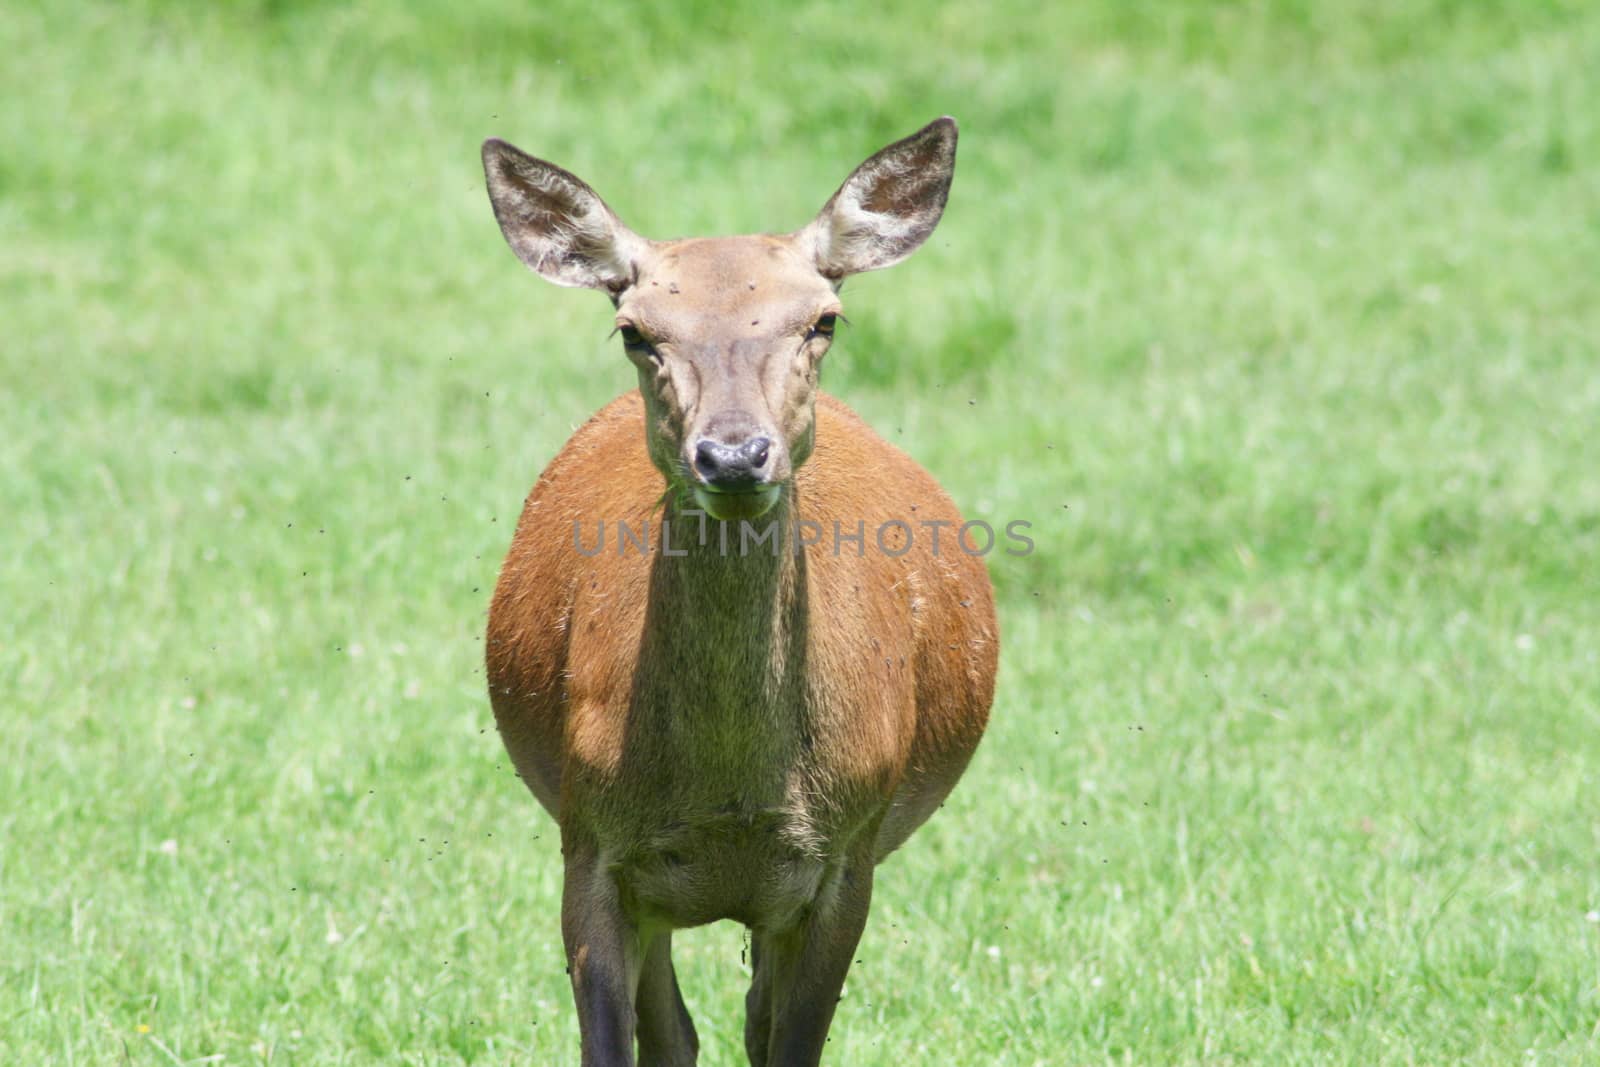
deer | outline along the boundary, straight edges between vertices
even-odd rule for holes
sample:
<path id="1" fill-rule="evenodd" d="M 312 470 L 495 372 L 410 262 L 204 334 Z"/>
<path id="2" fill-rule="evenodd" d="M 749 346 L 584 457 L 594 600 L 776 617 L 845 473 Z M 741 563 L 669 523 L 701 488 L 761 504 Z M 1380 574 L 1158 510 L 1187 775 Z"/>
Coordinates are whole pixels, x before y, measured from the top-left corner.
<path id="1" fill-rule="evenodd" d="M 958 125 L 947 116 L 880 150 L 856 168 L 810 223 L 792 233 L 660 240 L 639 237 L 579 177 L 494 138 L 481 148 L 488 194 L 505 241 L 525 265 L 554 284 L 604 291 L 639 386 L 608 403 L 570 436 L 528 494 L 488 609 L 486 670 L 495 722 L 516 773 L 558 824 L 563 862 L 560 923 L 584 1066 L 694 1064 L 699 1043 L 670 958 L 673 931 L 729 919 L 747 926 L 751 956 L 743 1042 L 753 1067 L 818 1065 L 868 913 L 876 868 L 942 805 L 971 759 L 989 720 L 1000 644 L 986 562 L 960 539 L 961 513 L 931 475 L 818 386 L 821 365 L 844 313 L 839 293 L 847 276 L 897 264 L 924 243 L 943 214 L 952 181 Z M 612 546 L 588 544 L 607 527 L 632 531 Z"/>

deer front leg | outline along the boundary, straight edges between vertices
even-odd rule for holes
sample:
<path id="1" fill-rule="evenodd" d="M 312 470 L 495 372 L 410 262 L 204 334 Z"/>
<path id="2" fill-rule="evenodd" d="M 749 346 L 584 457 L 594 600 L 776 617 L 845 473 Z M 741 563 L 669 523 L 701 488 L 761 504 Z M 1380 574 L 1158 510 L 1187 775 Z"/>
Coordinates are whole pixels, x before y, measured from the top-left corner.
<path id="1" fill-rule="evenodd" d="M 635 1024 L 634 996 L 638 985 L 643 954 L 638 932 L 621 907 L 615 881 L 601 862 L 597 848 L 586 844 L 567 846 L 562 904 L 562 932 L 581 1033 L 581 1060 L 583 1067 L 633 1067 Z"/>
<path id="2" fill-rule="evenodd" d="M 846 865 L 795 929 L 763 937 L 755 962 L 757 971 L 747 1005 L 747 1051 L 756 1067 L 815 1067 L 819 1064 L 842 987 L 865 925 L 870 902 L 873 866 L 870 850 Z M 757 1027 L 768 1028 L 764 1041 Z"/>
<path id="3" fill-rule="evenodd" d="M 692 1067 L 697 1061 L 698 1038 L 679 989 L 671 958 L 671 931 L 663 931 L 650 938 L 644 950 L 641 974 L 635 997 L 637 1019 L 639 1060 L 641 1067 Z"/>

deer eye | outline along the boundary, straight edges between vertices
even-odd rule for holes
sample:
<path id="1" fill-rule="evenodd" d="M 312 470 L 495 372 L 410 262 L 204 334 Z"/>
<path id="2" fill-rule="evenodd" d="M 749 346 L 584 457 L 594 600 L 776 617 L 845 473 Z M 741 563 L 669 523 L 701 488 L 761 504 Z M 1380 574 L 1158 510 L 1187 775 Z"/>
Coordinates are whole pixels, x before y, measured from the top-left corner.
<path id="1" fill-rule="evenodd" d="M 638 329 L 630 324 L 626 324 L 617 327 L 626 348 L 633 349 L 642 349 L 650 347 L 649 343 Z"/>
<path id="2" fill-rule="evenodd" d="M 819 336 L 827 338 L 833 337 L 839 316 L 835 313 L 827 313 L 819 317 L 808 333 L 811 338 Z"/>

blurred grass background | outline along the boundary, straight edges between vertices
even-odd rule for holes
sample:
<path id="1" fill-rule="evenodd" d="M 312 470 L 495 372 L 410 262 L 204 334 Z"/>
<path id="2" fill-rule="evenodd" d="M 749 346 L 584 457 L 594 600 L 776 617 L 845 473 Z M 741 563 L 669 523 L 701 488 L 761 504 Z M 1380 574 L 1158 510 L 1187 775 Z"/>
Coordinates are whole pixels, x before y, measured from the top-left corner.
<path id="1" fill-rule="evenodd" d="M 504 762 L 481 687 L 482 612 L 524 492 L 574 425 L 632 381 L 600 297 L 544 286 L 505 250 L 482 190 L 476 145 L 498 135 L 587 177 L 633 227 L 651 236 L 792 229 L 808 219 L 860 158 L 944 112 L 963 122 L 956 186 L 942 228 L 912 262 L 846 286 L 851 326 L 829 357 L 824 383 L 940 477 L 969 515 L 1033 521 L 1036 555 L 993 558 L 1006 646 L 991 735 L 947 809 L 883 870 L 870 928 L 833 1031 L 833 1063 L 1580 1063 L 1600 1061 L 1600 168 L 1600 7 L 1575 0 L 1228 0 L 1135 4 L 676 4 L 22 3 L 0 12 L 0 691 L 8 711 L 0 806 L 0 1060 L 9 1063 L 575 1063 L 576 1030 L 559 947 L 555 834 Z M 679 967 L 709 1065 L 742 1062 L 740 933 L 715 927 L 678 938 Z"/>

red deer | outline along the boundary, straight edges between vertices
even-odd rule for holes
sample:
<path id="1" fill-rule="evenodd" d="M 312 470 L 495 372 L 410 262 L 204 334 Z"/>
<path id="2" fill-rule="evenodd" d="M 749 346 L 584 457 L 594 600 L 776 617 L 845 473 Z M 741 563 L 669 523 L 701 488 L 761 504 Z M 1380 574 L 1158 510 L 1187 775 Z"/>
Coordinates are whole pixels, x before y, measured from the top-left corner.
<path id="1" fill-rule="evenodd" d="M 573 434 L 528 495 L 493 598 L 487 633 L 487 669 L 496 722 L 518 774 L 559 824 L 564 865 L 561 927 L 586 1065 L 694 1063 L 699 1045 L 669 957 L 673 930 L 730 918 L 751 929 L 753 980 L 746 999 L 745 1047 L 754 1066 L 817 1064 L 867 915 L 875 867 L 939 807 L 968 764 L 988 721 L 999 650 L 992 591 L 984 564 L 959 538 L 962 517 L 932 476 L 816 386 L 842 308 L 838 293 L 846 276 L 898 263 L 925 241 L 942 215 L 953 174 L 958 127 L 944 117 L 875 154 L 854 171 L 811 223 L 791 234 L 652 241 L 630 231 L 589 186 L 568 172 L 495 139 L 482 146 L 488 192 L 505 239 L 524 264 L 556 284 L 604 290 L 640 387 L 612 401 Z"/>

